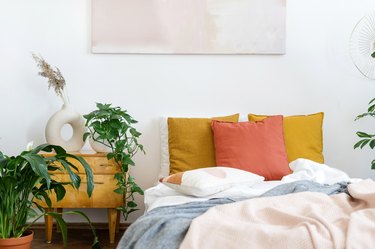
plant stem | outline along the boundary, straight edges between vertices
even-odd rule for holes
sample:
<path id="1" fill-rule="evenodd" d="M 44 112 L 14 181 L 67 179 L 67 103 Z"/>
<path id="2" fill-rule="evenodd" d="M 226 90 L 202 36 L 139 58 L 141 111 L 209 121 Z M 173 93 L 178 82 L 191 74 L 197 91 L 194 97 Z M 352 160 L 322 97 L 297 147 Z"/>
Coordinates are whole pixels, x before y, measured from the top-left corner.
<path id="1" fill-rule="evenodd" d="M 66 92 L 66 85 L 63 89 L 62 87 L 60 98 L 61 97 L 65 106 L 66 106 L 70 105 L 70 101 L 68 96 Z"/>

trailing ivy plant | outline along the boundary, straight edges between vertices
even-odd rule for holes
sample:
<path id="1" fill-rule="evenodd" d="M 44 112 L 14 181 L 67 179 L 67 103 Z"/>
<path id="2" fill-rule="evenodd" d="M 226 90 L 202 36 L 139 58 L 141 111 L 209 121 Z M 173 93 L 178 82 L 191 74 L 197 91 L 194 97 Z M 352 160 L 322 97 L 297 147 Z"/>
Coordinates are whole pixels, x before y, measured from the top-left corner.
<path id="1" fill-rule="evenodd" d="M 355 134 L 361 139 L 354 145 L 354 149 L 360 148 L 361 149 L 365 147 L 365 146 L 369 146 L 371 149 L 375 149 L 375 134 L 370 134 L 365 132 L 359 131 Z M 364 113 L 357 116 L 355 120 L 358 120 L 365 117 L 371 117 L 375 118 L 375 98 L 369 102 L 369 106 L 367 112 Z M 375 170 L 375 158 L 371 163 L 371 168 Z M 375 52 L 374 55 L 375 57 Z"/>
<path id="2" fill-rule="evenodd" d="M 120 170 L 120 172 L 115 174 L 114 178 L 117 180 L 117 189 L 113 190 L 118 194 L 121 194 L 123 198 L 123 205 L 117 208 L 117 210 L 121 211 L 126 221 L 130 213 L 139 210 L 137 204 L 134 200 L 134 194 L 137 193 L 143 196 L 144 192 L 137 184 L 134 179 L 129 173 L 129 166 L 136 166 L 132 158 L 139 151 L 145 153 L 142 145 L 137 142 L 141 134 L 132 126 L 138 122 L 124 110 L 119 107 L 112 107 L 111 104 L 96 103 L 97 109 L 84 116 L 88 130 L 83 137 L 83 141 L 90 137 L 96 142 L 102 144 L 110 149 L 110 151 L 107 155 L 107 160 L 113 160 Z"/>

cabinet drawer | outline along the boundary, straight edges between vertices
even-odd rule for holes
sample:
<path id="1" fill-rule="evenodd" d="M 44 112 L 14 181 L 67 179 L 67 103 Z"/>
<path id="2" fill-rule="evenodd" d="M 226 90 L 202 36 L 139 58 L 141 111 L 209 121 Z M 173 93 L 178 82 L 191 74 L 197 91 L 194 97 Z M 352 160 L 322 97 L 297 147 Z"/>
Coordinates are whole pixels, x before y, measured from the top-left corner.
<path id="1" fill-rule="evenodd" d="M 109 160 L 104 156 L 88 156 L 82 155 L 82 156 L 90 166 L 91 167 L 94 174 L 112 174 L 112 175 L 120 171 L 119 167 L 116 164 L 113 160 Z M 79 167 L 79 172 L 83 173 L 84 172 L 82 166 Z"/>
<path id="2" fill-rule="evenodd" d="M 92 206 L 96 208 L 112 208 L 120 206 L 123 202 L 122 201 L 122 195 L 114 192 L 113 191 L 118 187 L 116 186 L 117 180 L 114 179 L 113 175 L 96 175 L 95 178 L 96 185 L 92 196 Z"/>
<path id="3" fill-rule="evenodd" d="M 117 188 L 116 185 L 116 181 L 113 177 L 113 175 L 94 175 L 94 179 L 95 185 L 91 198 L 89 198 L 86 192 L 87 187 L 87 183 L 85 175 L 80 174 L 81 180 L 81 184 L 78 190 L 74 189 L 72 186 L 68 185 L 65 186 L 66 194 L 64 198 L 59 202 L 56 201 L 56 197 L 53 191 L 50 196 L 52 203 L 52 208 L 114 208 L 122 204 L 122 196 L 113 192 L 113 190 Z M 68 175 L 61 174 L 57 174 L 52 177 L 59 181 L 68 182 L 70 179 Z M 38 200 L 36 201 L 44 207 L 48 207 L 46 204 Z"/>
<path id="4" fill-rule="evenodd" d="M 119 167 L 116 164 L 113 160 L 108 160 L 105 153 L 97 153 L 95 154 L 75 154 L 75 155 L 83 157 L 84 160 L 88 163 L 92 170 L 94 174 L 112 174 L 112 175 L 120 171 Z M 84 169 L 78 161 L 74 159 L 67 159 L 78 168 L 79 173 L 84 173 Z M 54 154 L 44 154 L 45 157 L 52 156 L 54 156 Z M 55 170 L 54 174 L 61 174 L 61 172 Z"/>

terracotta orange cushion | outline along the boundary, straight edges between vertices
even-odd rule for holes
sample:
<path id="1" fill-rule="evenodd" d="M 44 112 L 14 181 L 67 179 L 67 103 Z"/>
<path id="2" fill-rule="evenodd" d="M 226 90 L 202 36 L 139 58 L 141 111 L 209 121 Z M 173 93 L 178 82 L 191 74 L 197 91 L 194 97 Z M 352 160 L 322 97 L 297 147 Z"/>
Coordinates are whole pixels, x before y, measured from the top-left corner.
<path id="1" fill-rule="evenodd" d="M 283 133 L 283 116 L 273 116 L 258 122 L 245 122 L 235 123 L 219 121 L 212 121 L 211 125 L 213 130 L 216 153 L 216 162 L 218 166 L 232 167 L 251 172 L 265 177 L 266 180 L 280 180 L 282 177 L 291 173 L 289 168 Z"/>

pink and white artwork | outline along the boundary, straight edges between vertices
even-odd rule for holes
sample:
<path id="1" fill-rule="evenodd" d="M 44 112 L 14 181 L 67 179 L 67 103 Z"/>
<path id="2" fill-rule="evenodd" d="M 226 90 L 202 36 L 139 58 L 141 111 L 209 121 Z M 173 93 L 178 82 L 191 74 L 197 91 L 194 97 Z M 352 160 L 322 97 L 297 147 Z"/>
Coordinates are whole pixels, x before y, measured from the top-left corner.
<path id="1" fill-rule="evenodd" d="M 170 54 L 285 54 L 285 32 L 286 0 L 92 0 L 92 53 L 147 53 Z"/>

